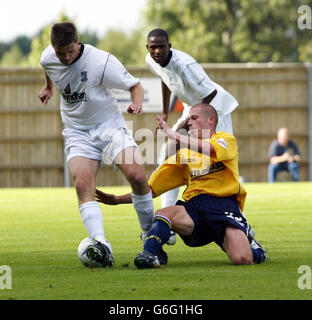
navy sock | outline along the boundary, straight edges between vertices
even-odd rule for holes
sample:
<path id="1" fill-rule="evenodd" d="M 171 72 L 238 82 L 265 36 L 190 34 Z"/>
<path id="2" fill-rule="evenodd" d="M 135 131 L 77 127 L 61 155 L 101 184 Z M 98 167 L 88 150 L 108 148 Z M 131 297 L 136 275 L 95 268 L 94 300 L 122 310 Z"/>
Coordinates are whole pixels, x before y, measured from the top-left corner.
<path id="1" fill-rule="evenodd" d="M 167 242 L 170 236 L 171 227 L 171 223 L 169 219 L 163 216 L 159 215 L 155 215 L 153 221 L 152 227 L 151 228 L 147 234 L 147 236 L 145 240 L 144 249 L 156 256 L 159 251 L 163 245 Z"/>

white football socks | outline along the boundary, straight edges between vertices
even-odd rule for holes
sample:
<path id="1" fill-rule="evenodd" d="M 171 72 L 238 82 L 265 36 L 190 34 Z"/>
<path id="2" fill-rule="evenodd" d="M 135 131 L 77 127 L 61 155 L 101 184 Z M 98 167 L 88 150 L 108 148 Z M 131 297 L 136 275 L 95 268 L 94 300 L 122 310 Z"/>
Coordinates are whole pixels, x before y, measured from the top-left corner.
<path id="1" fill-rule="evenodd" d="M 174 206 L 176 203 L 178 199 L 179 193 L 180 188 L 176 188 L 162 194 L 161 197 L 161 202 L 162 208 L 164 208 L 170 206 Z"/>
<path id="2" fill-rule="evenodd" d="M 95 201 L 92 201 L 84 203 L 83 204 L 79 206 L 79 208 L 82 220 L 91 238 L 92 238 L 98 241 L 105 241 L 105 236 L 103 224 L 103 218 L 101 209 L 99 204 Z"/>
<path id="3" fill-rule="evenodd" d="M 137 213 L 141 228 L 143 232 L 146 232 L 151 228 L 153 219 L 154 211 L 154 205 L 152 196 L 152 192 L 150 190 L 150 192 L 144 195 L 137 195 L 133 193 L 131 193 L 133 205 Z"/>

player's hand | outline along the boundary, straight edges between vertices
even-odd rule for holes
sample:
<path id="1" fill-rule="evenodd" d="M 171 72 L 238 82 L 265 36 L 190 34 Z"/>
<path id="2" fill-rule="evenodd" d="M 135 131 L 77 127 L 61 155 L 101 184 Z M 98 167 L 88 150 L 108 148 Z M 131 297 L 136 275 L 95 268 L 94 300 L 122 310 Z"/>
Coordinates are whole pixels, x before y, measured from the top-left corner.
<path id="1" fill-rule="evenodd" d="M 142 114 L 143 110 L 142 105 L 132 104 L 129 107 L 128 105 L 127 111 L 128 113 L 133 114 L 139 115 Z"/>
<path id="2" fill-rule="evenodd" d="M 163 118 L 158 115 L 156 117 L 158 121 L 158 125 L 157 128 L 162 130 L 169 138 L 174 139 L 176 138 L 176 132 L 171 129 L 163 119 Z"/>
<path id="3" fill-rule="evenodd" d="M 46 105 L 52 96 L 53 94 L 53 90 L 46 87 L 45 87 L 39 92 L 38 96 L 42 103 L 42 104 Z"/>
<path id="4" fill-rule="evenodd" d="M 168 118 L 168 114 L 164 113 L 163 113 L 161 117 L 163 121 L 164 121 L 166 122 Z M 161 126 L 158 122 L 158 124 L 155 130 L 155 135 L 156 135 L 158 130 L 160 129 L 162 130 Z M 157 117 L 159 117 L 158 115 Z M 158 118 L 157 119 L 158 121 Z"/>
<path id="5" fill-rule="evenodd" d="M 96 190 L 95 198 L 97 202 L 99 202 L 110 205 L 117 205 L 118 203 L 116 196 L 113 194 L 111 194 L 105 193 L 97 189 Z"/>

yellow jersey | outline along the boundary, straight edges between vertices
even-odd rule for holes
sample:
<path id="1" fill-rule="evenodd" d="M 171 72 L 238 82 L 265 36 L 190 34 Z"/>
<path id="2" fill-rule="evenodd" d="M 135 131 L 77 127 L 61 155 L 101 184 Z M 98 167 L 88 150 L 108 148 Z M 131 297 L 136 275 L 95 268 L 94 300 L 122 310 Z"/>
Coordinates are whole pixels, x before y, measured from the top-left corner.
<path id="1" fill-rule="evenodd" d="M 204 139 L 212 145 L 216 155 L 211 157 L 207 155 L 185 148 L 178 150 L 177 154 L 167 159 L 157 170 L 153 172 L 148 182 L 156 196 L 175 188 L 185 185 L 187 186 L 183 194 L 183 199 L 187 201 L 200 194 L 207 194 L 218 197 L 236 196 L 241 210 L 243 210 L 245 200 L 247 193 L 244 187 L 239 183 L 238 154 L 238 148 L 236 138 L 229 133 L 220 131 L 212 135 L 211 139 Z"/>

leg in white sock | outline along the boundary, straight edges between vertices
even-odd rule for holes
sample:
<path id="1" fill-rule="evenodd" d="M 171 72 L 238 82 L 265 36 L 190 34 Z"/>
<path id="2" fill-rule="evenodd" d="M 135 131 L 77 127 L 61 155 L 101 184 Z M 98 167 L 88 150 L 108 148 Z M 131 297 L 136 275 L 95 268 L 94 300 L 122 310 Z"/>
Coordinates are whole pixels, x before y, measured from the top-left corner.
<path id="1" fill-rule="evenodd" d="M 132 201 L 135 209 L 137 213 L 141 228 L 143 232 L 147 232 L 151 227 L 154 213 L 154 206 L 152 197 L 152 193 L 150 190 L 150 192 L 144 195 L 137 195 L 133 193 L 131 193 L 132 197 Z"/>
<path id="2" fill-rule="evenodd" d="M 85 226 L 90 237 L 105 244 L 107 244 L 110 249 L 111 249 L 111 245 L 109 243 L 105 238 L 105 234 L 103 224 L 103 220 L 102 213 L 101 209 L 99 205 L 96 201 L 89 201 L 79 206 L 79 208 L 82 220 Z"/>

